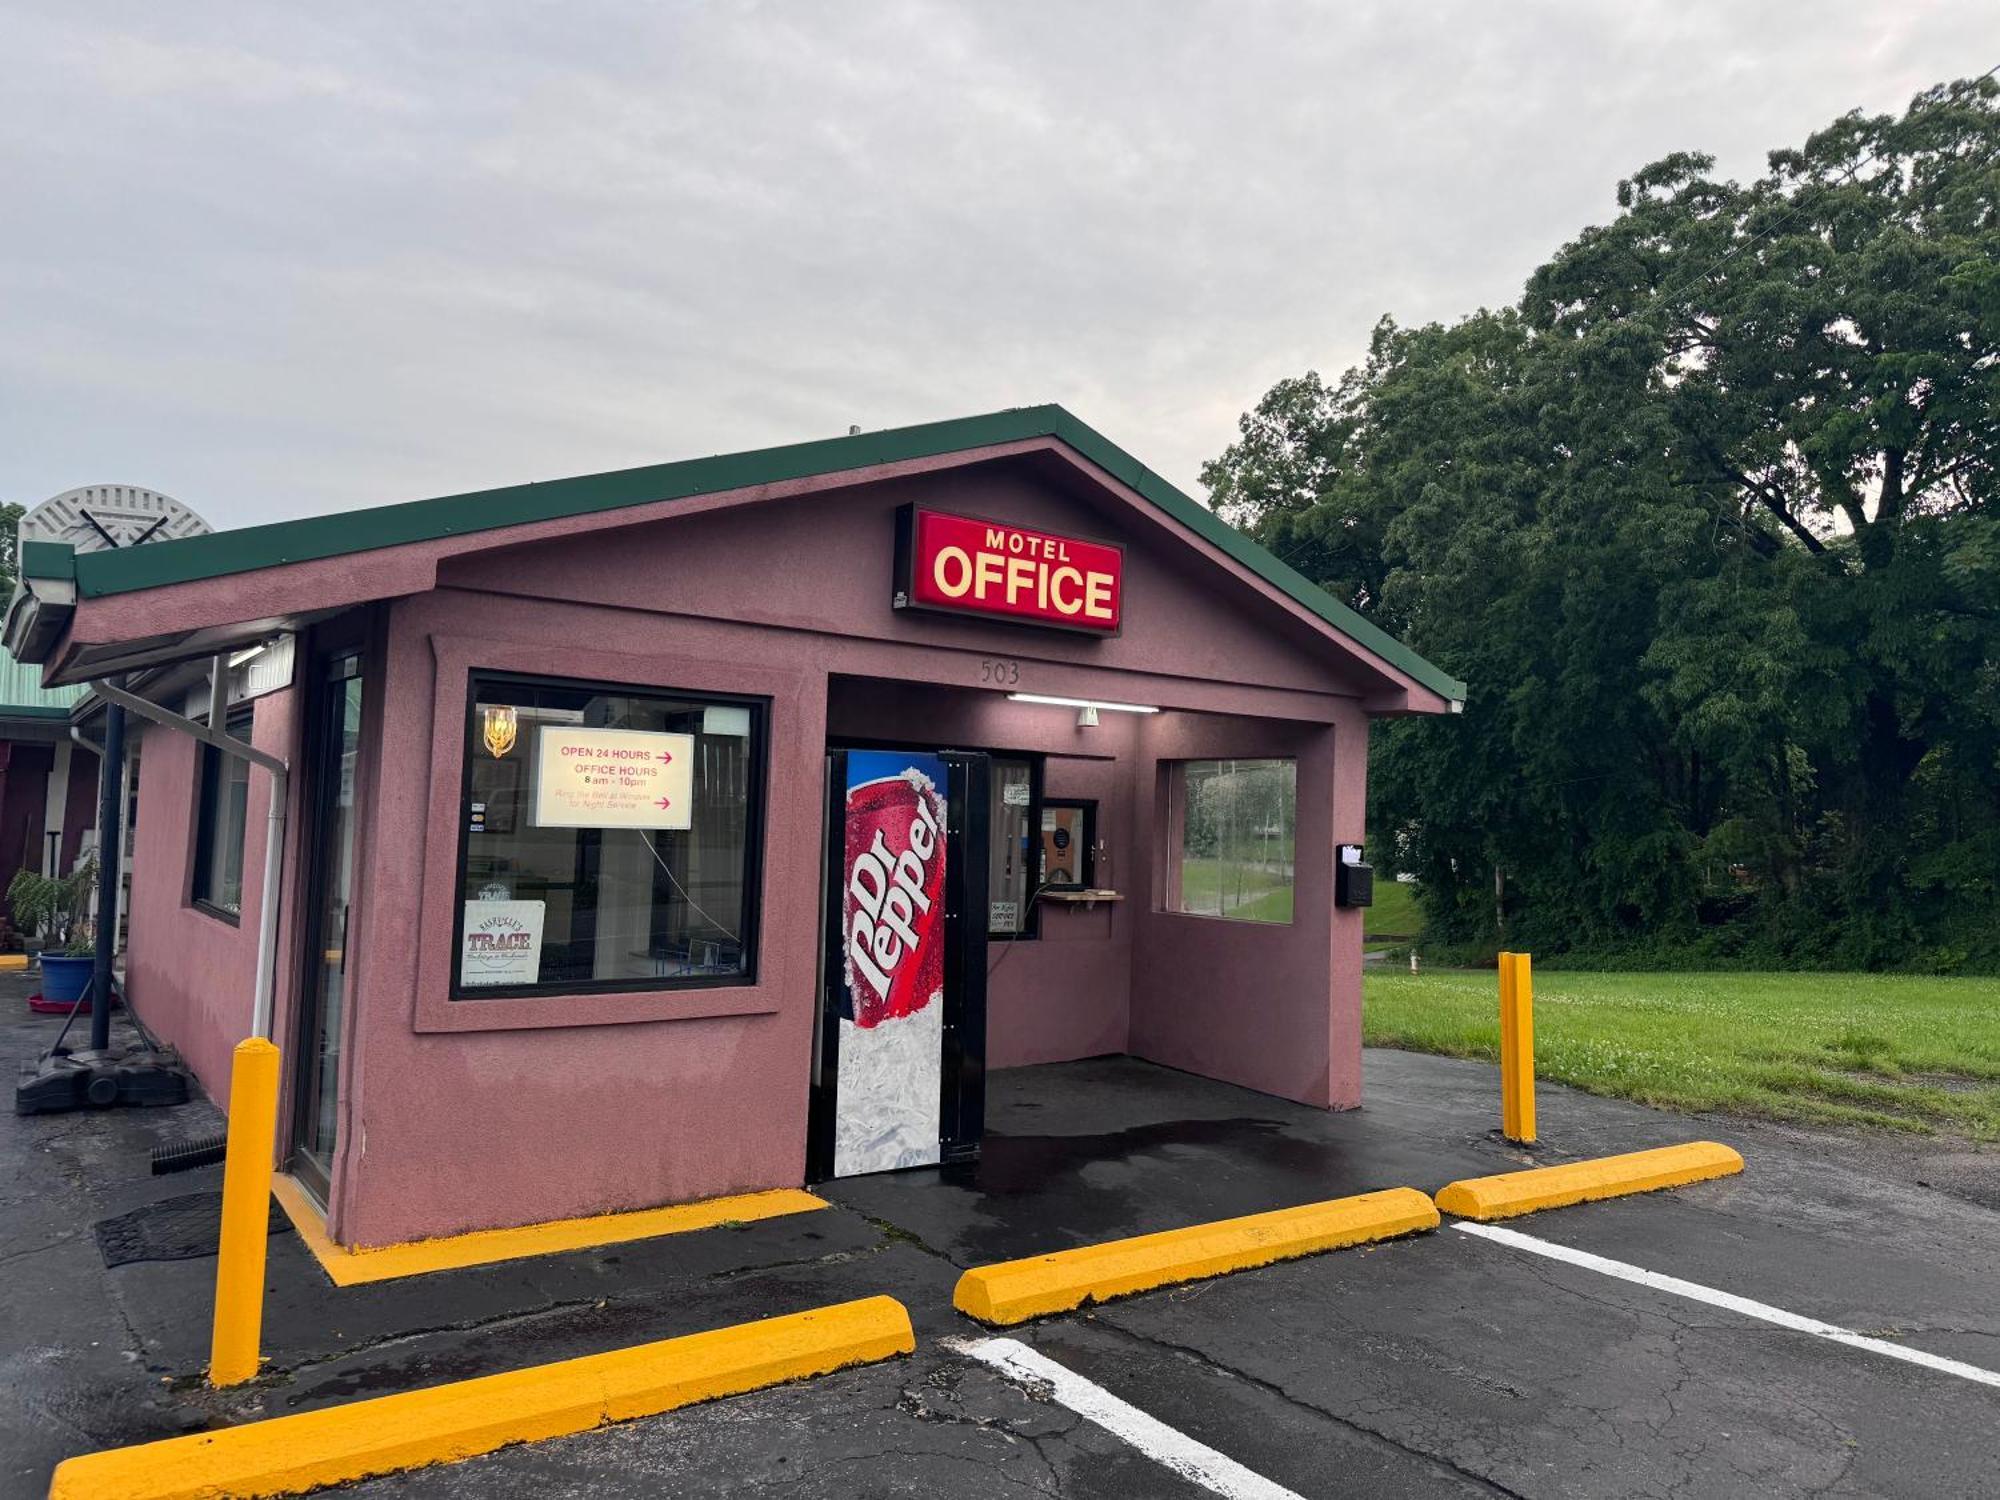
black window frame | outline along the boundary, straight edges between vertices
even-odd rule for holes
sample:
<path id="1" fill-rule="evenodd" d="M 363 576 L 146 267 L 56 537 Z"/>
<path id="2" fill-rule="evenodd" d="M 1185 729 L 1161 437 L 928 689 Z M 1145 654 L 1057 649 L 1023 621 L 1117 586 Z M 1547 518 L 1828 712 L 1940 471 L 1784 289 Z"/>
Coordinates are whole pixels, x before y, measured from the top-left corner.
<path id="1" fill-rule="evenodd" d="M 1076 809 L 1082 813 L 1083 845 L 1080 862 L 1081 880 L 1074 883 L 1057 883 L 1044 880 L 1040 888 L 1043 892 L 1077 892 L 1095 888 L 1098 799 L 1088 798 L 1044 796 L 1041 801 L 1037 822 L 1037 843 L 1040 848 L 1041 820 L 1051 808 Z M 1037 878 L 1041 879 L 1043 873 L 1038 863 Z"/>
<path id="2" fill-rule="evenodd" d="M 597 994 L 631 994 L 755 986 L 761 960 L 761 918 L 766 817 L 769 786 L 771 697 L 671 686 L 521 672 L 474 667 L 467 674 L 457 805 L 458 837 L 453 872 L 453 918 L 448 999 L 454 1001 L 562 999 Z M 738 927 L 744 967 L 737 974 L 655 977 L 633 976 L 599 980 L 542 982 L 532 985 L 463 985 L 461 976 L 467 863 L 470 847 L 471 765 L 480 730 L 479 703 L 482 684 L 552 687 L 744 707 L 750 711 L 749 784 L 745 816 L 744 913 Z"/>
<path id="3" fill-rule="evenodd" d="M 197 759 L 194 836 L 189 875 L 189 905 L 208 916 L 233 926 L 240 926 L 244 847 L 247 843 L 248 817 L 248 760 L 204 741 L 199 743 Z M 223 782 L 221 761 L 225 757 L 242 762 L 245 769 L 245 810 L 242 826 L 237 830 L 239 901 L 236 911 L 209 899 L 206 890 L 212 877 L 215 854 L 213 803 Z M 254 726 L 254 705 L 244 704 L 226 711 L 223 721 L 225 734 L 248 742 Z"/>
<path id="4" fill-rule="evenodd" d="M 1044 798 L 1045 754 L 1000 750 L 985 750 L 990 765 L 996 768 L 992 773 L 991 784 L 995 797 L 1001 784 L 997 769 L 999 761 L 1025 763 L 1029 772 L 1030 799 L 1026 812 L 1030 850 L 1024 856 L 1028 861 L 1022 928 L 1013 932 L 994 931 L 990 922 L 990 892 L 987 936 L 989 942 L 1038 941 L 1041 937 L 1041 887 L 1039 883 L 1039 858 L 1040 819 Z M 989 838 L 997 837 L 997 832 L 989 830 Z"/>

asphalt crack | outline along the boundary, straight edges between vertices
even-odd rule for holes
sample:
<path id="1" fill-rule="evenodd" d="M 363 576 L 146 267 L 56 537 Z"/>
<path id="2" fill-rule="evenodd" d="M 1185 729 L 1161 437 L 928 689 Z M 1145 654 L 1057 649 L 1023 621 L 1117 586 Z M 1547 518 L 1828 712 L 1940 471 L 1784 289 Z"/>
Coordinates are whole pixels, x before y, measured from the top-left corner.
<path id="1" fill-rule="evenodd" d="M 971 1364 L 951 1363 L 934 1368 L 920 1381 L 903 1386 L 896 1407 L 919 1422 L 968 1428 L 983 1433 L 996 1433 L 1009 1443 L 1024 1444 L 1043 1466 L 1052 1487 L 1043 1492 L 1060 1495 L 1063 1485 L 1060 1470 L 1043 1445 L 1049 1442 L 1067 1442 L 1085 1422 L 1084 1418 L 1050 1401 L 1048 1396 L 1002 1374 L 987 1375 L 999 1389 L 1017 1391 L 1026 1399 L 1049 1407 L 1066 1419 L 1061 1425 L 1041 1434 L 1022 1430 L 1008 1415 L 978 1416 L 967 1410 L 959 1384 L 966 1374 L 984 1370 Z M 936 1392 L 942 1406 L 929 1399 L 928 1392 Z"/>
<path id="2" fill-rule="evenodd" d="M 1438 1452 L 1427 1451 L 1331 1409 L 1302 1398 L 1276 1382 L 1221 1361 L 1202 1349 L 1149 1335 L 1107 1320 L 1100 1314 L 1087 1319 L 1091 1327 L 1105 1329 L 1137 1345 L 1162 1350 L 1264 1392 L 1305 1413 L 1333 1423 L 1359 1438 L 1366 1445 L 1417 1459 L 1495 1495 L 1527 1500 L 1526 1496 Z"/>
<path id="3" fill-rule="evenodd" d="M 957 1270 L 957 1265 L 948 1254 L 932 1246 L 919 1235 L 890 1220 L 841 1205 L 844 1211 L 852 1213 L 882 1234 L 886 1242 L 907 1244 L 925 1254 L 951 1265 Z"/>

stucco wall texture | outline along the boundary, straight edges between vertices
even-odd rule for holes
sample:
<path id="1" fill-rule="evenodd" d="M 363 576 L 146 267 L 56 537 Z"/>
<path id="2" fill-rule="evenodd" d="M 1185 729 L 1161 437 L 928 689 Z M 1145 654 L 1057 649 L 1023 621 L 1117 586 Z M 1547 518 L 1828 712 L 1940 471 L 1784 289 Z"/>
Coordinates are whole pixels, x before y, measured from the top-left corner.
<path id="1" fill-rule="evenodd" d="M 262 873 L 268 836 L 271 780 L 263 770 L 253 767 L 249 777 L 244 841 L 242 910 L 235 922 L 192 903 L 192 888 L 200 748 L 190 736 L 130 719 L 128 731 L 139 739 L 139 788 L 133 844 L 125 986 L 135 1013 L 167 1042 L 178 1048 L 206 1092 L 226 1105 L 232 1048 L 250 1033 L 255 986 L 257 929 L 263 902 Z M 296 755 L 298 693 L 294 689 L 257 700 L 250 739 L 256 747 L 286 758 Z M 282 993 L 297 970 L 288 917 L 296 904 L 281 894 L 278 979 Z M 296 841 L 292 841 L 287 872 L 296 869 Z"/>
<path id="2" fill-rule="evenodd" d="M 940 744 L 1045 755 L 1045 795 L 1095 798 L 1120 903 L 1043 912 L 1040 940 L 993 946 L 987 1058 L 999 1068 L 1123 1051 L 1323 1106 L 1359 1102 L 1360 919 L 1332 906 L 1334 844 L 1361 839 L 1367 727 L 1362 700 L 1372 681 L 1271 592 L 1206 555 L 1141 503 L 1033 455 L 610 526 L 600 516 L 438 563 L 435 584 L 368 611 L 367 699 L 357 794 L 362 877 L 349 934 L 350 1031 L 340 1078 L 340 1140 L 328 1218 L 337 1239 L 362 1246 L 801 1182 L 816 992 L 823 754 L 828 741 Z M 449 1000 L 460 772 L 469 671 L 479 668 L 768 697 L 771 707 L 759 946 L 754 981 L 716 989 L 505 1000 Z M 248 1025 L 255 893 L 234 929 L 187 904 L 195 751 L 185 738 L 147 731 L 130 967 L 146 1020 L 183 1048 L 211 1093 L 225 1096 L 229 1048 Z M 890 609 L 894 508 L 909 502 L 1127 545 L 1124 634 L 1112 640 Z M 1176 758 L 1269 755 L 1298 758 L 1297 919 L 1289 925 L 1255 925 L 1167 912 L 1163 778 Z M 991 679 L 999 661 L 1014 689 L 1162 705 L 1159 716 L 1104 715 L 1098 728 L 1078 729 L 1073 709 L 1009 702 Z M 298 712 L 291 694 L 259 708 L 257 742 L 296 755 Z M 300 955 L 288 921 L 278 1040 L 288 1047 Z M 253 773 L 246 871 L 261 860 L 265 777 Z"/>

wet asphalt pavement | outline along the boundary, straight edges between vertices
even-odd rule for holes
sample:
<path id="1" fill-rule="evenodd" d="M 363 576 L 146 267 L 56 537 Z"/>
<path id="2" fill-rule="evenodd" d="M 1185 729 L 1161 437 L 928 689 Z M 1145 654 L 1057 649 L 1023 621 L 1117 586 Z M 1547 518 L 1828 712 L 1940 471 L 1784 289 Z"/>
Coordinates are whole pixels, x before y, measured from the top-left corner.
<path id="1" fill-rule="evenodd" d="M 832 1210 L 540 1260 L 334 1290 L 291 1234 L 272 1240 L 267 1377 L 235 1394 L 200 1388 L 212 1258 L 103 1267 L 88 1225 L 139 1203 L 218 1186 L 219 1168 L 152 1180 L 144 1148 L 213 1123 L 205 1108 L 13 1120 L 0 1134 L 0 1494 L 38 1495 L 64 1454 L 543 1362 L 883 1291 L 904 1301 L 918 1330 L 914 1357 L 353 1488 L 363 1496 L 957 1495 L 1165 1496 L 1206 1493 L 1092 1423 L 945 1345 L 980 1333 L 949 1307 L 963 1265 L 1301 1202 L 1705 1136 L 1736 1143 L 1750 1164 L 1742 1177 L 1514 1221 L 1529 1233 L 1993 1370 L 2000 1365 L 2000 1152 L 1940 1143 L 1952 1172 L 1931 1173 L 1924 1152 L 1752 1123 L 1688 1119 L 1543 1087 L 1543 1144 L 1529 1154 L 1495 1140 L 1496 1071 L 1480 1064 L 1371 1052 L 1364 1111 L 1333 1116 L 1123 1059 L 995 1074 L 987 1151 L 978 1167 L 851 1180 L 828 1187 Z M 1163 1291 L 1009 1332 L 1069 1369 L 1299 1496 L 1979 1495 L 2000 1492 L 2000 1390 L 1826 1341 L 1445 1230 Z M 20 1021 L 4 1033 L 18 1055 L 48 1028 Z"/>

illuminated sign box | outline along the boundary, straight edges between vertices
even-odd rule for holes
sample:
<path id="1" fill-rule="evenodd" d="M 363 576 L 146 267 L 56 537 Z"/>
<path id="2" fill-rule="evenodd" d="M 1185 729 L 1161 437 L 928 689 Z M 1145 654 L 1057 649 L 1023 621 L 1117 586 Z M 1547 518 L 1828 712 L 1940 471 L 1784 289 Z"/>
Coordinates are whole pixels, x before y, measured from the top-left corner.
<path id="1" fill-rule="evenodd" d="M 953 612 L 1104 635 L 1118 635 L 1122 621 L 1123 550 L 1117 546 L 979 518 L 945 513 L 909 504 L 898 511 L 895 607 Z"/>

